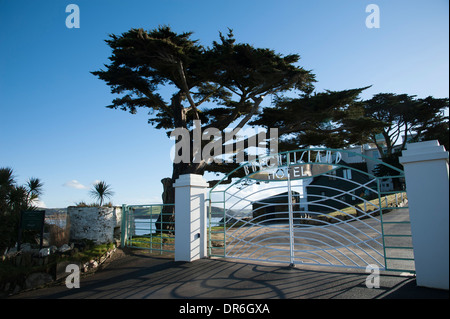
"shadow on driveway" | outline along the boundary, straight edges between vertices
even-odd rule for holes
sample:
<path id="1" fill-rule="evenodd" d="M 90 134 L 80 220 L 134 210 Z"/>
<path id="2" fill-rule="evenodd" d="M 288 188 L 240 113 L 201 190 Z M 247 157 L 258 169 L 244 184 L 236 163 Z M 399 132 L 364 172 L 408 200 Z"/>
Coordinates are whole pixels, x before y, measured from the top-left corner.
<path id="1" fill-rule="evenodd" d="M 105 268 L 90 276 L 81 277 L 80 288 L 68 289 L 63 282 L 59 285 L 24 292 L 8 297 L 8 299 L 182 299 L 341 299 L 449 299 L 448 291 L 429 289 L 416 286 L 415 277 L 407 277 L 389 273 L 382 273 L 380 279 L 380 288 L 367 288 L 365 284 L 368 274 L 362 270 L 300 266 L 293 268 L 272 264 L 243 263 L 225 259 L 203 259 L 190 263 L 173 261 L 173 257 L 155 256 L 143 251 L 128 251 L 120 257 L 110 262 Z"/>

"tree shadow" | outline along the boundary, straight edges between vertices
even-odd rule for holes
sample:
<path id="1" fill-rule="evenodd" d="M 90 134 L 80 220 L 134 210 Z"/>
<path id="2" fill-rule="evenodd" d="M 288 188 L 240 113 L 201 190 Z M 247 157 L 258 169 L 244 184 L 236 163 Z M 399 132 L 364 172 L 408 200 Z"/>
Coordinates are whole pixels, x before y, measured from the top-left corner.
<path id="1" fill-rule="evenodd" d="M 448 298 L 448 292 L 416 287 L 415 278 L 381 273 L 380 288 L 368 289 L 365 284 L 368 274 L 361 270 L 343 270 L 314 268 L 290 267 L 271 264 L 237 262 L 225 259 L 202 259 L 192 262 L 175 262 L 171 256 L 155 256 L 139 252 L 128 252 L 125 257 L 113 262 L 109 266 L 92 276 L 82 279 L 78 289 L 68 289 L 64 285 L 42 289 L 36 294 L 20 294 L 13 298 L 66 299 L 367 299 L 436 298 Z"/>

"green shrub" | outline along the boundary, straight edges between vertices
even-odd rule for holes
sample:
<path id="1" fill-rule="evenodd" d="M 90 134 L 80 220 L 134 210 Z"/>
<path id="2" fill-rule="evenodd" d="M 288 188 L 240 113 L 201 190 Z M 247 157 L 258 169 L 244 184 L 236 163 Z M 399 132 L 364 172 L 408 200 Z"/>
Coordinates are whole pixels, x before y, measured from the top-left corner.
<path id="1" fill-rule="evenodd" d="M 33 203 L 42 192 L 43 185 L 38 178 L 30 178 L 25 185 L 17 185 L 14 174 L 12 169 L 8 167 L 0 168 L 0 252 L 3 252 L 8 247 L 14 245 L 17 240 L 19 223 L 21 211 L 37 209 L 36 208 Z M 35 232 L 28 231 L 23 233 L 23 241 L 34 241 Z"/>

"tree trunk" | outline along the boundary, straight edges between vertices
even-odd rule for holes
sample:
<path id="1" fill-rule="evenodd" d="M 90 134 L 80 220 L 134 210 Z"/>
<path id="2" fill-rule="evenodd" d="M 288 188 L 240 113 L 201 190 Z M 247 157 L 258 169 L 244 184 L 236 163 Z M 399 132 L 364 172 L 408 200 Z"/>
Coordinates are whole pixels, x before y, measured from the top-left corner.
<path id="1" fill-rule="evenodd" d="M 173 184 L 179 177 L 180 175 L 187 174 L 203 174 L 205 169 L 205 163 L 192 163 L 193 154 L 192 141 L 192 133 L 191 131 L 190 163 L 173 163 L 172 178 L 165 178 L 161 180 L 163 187 L 163 192 L 162 196 L 163 204 L 175 204 L 175 191 Z M 162 210 L 162 214 L 158 218 L 156 227 L 158 231 L 174 233 L 175 225 L 175 205 L 164 205 Z M 174 119 L 174 127 L 187 128 L 186 112 L 181 103 L 182 99 L 182 91 L 172 97 L 171 110 L 172 108 Z M 175 142 L 179 142 L 178 138 Z"/>
<path id="2" fill-rule="evenodd" d="M 200 164 L 173 163 L 173 169 L 172 178 L 165 178 L 160 181 L 163 185 L 163 192 L 162 196 L 163 204 L 175 204 L 175 189 L 172 184 L 178 179 L 180 175 L 187 174 L 204 174 L 204 165 Z M 157 231 L 161 231 L 165 232 L 174 233 L 175 227 L 175 205 L 165 205 L 162 209 L 162 214 L 158 218 L 156 225 Z"/>
<path id="3" fill-rule="evenodd" d="M 156 228 L 158 232 L 166 232 L 173 233 L 175 226 L 174 221 L 175 223 L 175 205 L 166 205 L 162 207 L 161 213 L 157 220 L 156 224 Z M 162 196 L 163 204 L 175 204 L 175 190 L 173 186 L 173 180 L 170 178 L 165 178 L 160 181 L 163 185 L 163 191 Z"/>

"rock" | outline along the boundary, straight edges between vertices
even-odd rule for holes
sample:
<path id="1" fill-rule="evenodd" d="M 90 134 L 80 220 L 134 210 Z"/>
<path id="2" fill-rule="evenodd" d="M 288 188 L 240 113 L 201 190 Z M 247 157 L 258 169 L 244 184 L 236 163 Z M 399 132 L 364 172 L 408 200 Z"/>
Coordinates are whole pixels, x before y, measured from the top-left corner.
<path id="1" fill-rule="evenodd" d="M 31 250 L 31 244 L 27 243 L 23 243 L 20 248 L 22 249 L 19 249 L 23 252 L 27 252 L 27 251 Z"/>
<path id="2" fill-rule="evenodd" d="M 51 249 L 49 248 L 42 248 L 39 252 L 39 257 L 42 257 L 49 256 L 51 252 Z"/>
<path id="3" fill-rule="evenodd" d="M 212 247 L 224 247 L 224 242 L 222 241 L 211 241 Z"/>
<path id="4" fill-rule="evenodd" d="M 22 258 L 22 254 L 21 256 L 20 254 L 16 256 L 14 260 L 16 266 L 20 266 L 21 264 Z"/>
<path id="5" fill-rule="evenodd" d="M 92 268 L 97 268 L 98 266 L 98 262 L 94 260 L 91 260 L 89 263 L 89 267 Z"/>
<path id="6" fill-rule="evenodd" d="M 21 288 L 21 286 L 17 284 L 14 288 L 12 294 L 16 294 L 20 292 Z"/>
<path id="7" fill-rule="evenodd" d="M 51 275 L 47 273 L 39 272 L 35 273 L 33 273 L 29 275 L 25 281 L 25 288 L 28 289 L 35 288 L 46 284 L 53 281 L 53 279 Z"/>
<path id="8" fill-rule="evenodd" d="M 50 234 L 48 233 L 43 233 L 43 246 L 49 246 L 49 240 Z M 34 238 L 35 241 L 39 246 L 41 238 L 40 235 L 36 235 Z"/>
<path id="9" fill-rule="evenodd" d="M 53 245 L 53 246 L 50 247 L 50 254 L 53 254 L 57 252 L 58 248 L 57 247 Z"/>
<path id="10" fill-rule="evenodd" d="M 18 256 L 19 251 L 18 253 L 17 248 L 13 247 L 14 248 L 10 248 L 6 254 L 5 257 L 8 258 L 12 258 L 16 256 L 17 254 Z"/>
<path id="11" fill-rule="evenodd" d="M 58 248 L 58 252 L 64 253 L 65 252 L 71 250 L 70 246 L 66 244 L 62 245 L 62 246 Z"/>
<path id="12" fill-rule="evenodd" d="M 49 260 L 49 257 L 47 256 L 43 257 L 34 257 L 33 260 L 33 266 L 40 266 L 47 265 Z"/>
<path id="13" fill-rule="evenodd" d="M 21 266 L 28 267 L 32 266 L 32 254 L 30 253 L 23 253 L 22 256 L 20 264 Z"/>

